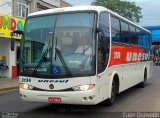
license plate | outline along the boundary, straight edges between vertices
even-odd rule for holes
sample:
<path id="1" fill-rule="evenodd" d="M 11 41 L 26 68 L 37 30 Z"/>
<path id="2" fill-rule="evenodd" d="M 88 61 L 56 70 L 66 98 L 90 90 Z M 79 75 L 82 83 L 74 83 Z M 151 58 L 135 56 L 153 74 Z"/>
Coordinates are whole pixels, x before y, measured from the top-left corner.
<path id="1" fill-rule="evenodd" d="M 48 102 L 56 103 L 61 102 L 61 98 L 57 97 L 48 97 Z"/>

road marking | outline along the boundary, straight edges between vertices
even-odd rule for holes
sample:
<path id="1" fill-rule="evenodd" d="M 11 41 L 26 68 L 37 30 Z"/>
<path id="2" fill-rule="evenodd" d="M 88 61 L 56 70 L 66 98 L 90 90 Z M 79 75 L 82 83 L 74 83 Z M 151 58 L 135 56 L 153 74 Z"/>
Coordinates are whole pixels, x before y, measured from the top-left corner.
<path id="1" fill-rule="evenodd" d="M 4 88 L 0 89 L 0 93 L 2 93 L 12 91 L 16 90 L 20 87 L 16 86 L 18 87 L 14 87 Z"/>

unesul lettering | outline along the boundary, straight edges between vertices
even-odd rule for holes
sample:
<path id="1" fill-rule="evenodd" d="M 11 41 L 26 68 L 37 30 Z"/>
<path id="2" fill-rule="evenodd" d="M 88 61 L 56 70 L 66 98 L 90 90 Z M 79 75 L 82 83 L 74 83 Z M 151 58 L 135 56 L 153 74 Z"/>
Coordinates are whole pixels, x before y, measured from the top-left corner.
<path id="1" fill-rule="evenodd" d="M 38 80 L 39 83 L 66 83 L 70 80 Z"/>
<path id="2" fill-rule="evenodd" d="M 139 53 L 127 52 L 126 60 L 127 62 L 134 61 L 146 61 L 150 59 L 150 53 Z"/>

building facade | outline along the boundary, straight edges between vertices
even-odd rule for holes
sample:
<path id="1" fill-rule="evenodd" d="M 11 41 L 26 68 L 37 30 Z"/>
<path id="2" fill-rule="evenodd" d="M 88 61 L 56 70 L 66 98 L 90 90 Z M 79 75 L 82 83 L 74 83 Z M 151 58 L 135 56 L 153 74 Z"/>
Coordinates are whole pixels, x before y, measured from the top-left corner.
<path id="1" fill-rule="evenodd" d="M 144 28 L 148 29 L 151 33 L 152 35 L 152 43 L 155 44 L 160 44 L 160 26 L 148 26 Z"/>
<path id="2" fill-rule="evenodd" d="M 160 26 L 148 26 L 144 28 L 148 29 L 151 33 L 152 37 L 153 53 L 153 61 L 157 64 L 155 65 L 160 65 Z"/>
<path id="3" fill-rule="evenodd" d="M 3 68 L 3 72 L 1 66 L 0 67 L 0 77 L 2 76 L 12 78 L 16 78 L 18 73 L 18 64 L 20 44 L 20 38 L 14 38 L 15 42 L 15 44 L 14 51 L 11 51 L 11 38 L 10 33 L 15 30 L 23 30 L 25 19 L 28 14 L 31 13 L 38 11 L 55 8 L 73 6 L 68 3 L 62 0 L 1 0 L 0 3 L 0 66 L 1 64 L 1 63 L 5 63 L 6 67 L 5 65 L 6 68 Z"/>

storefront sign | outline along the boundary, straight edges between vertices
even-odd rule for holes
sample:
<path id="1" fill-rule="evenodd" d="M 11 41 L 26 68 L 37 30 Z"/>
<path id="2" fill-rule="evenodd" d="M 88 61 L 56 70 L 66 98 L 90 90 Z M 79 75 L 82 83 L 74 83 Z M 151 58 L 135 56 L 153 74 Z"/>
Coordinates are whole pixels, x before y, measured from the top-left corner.
<path id="1" fill-rule="evenodd" d="M 22 31 L 24 27 L 25 20 L 12 17 L 3 15 L 0 15 L 0 37 L 11 38 L 11 35 L 10 35 L 12 31 L 17 30 L 21 30 Z M 16 37 L 13 38 L 20 39 L 20 36 L 18 36 Z"/>

